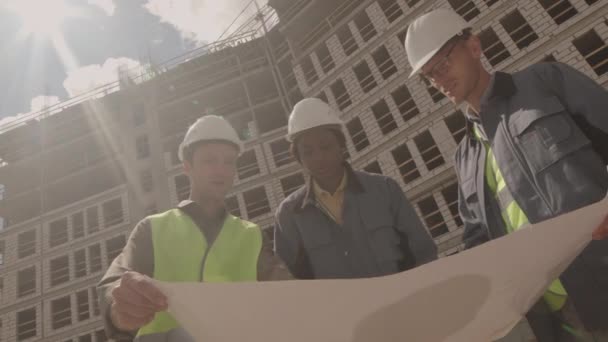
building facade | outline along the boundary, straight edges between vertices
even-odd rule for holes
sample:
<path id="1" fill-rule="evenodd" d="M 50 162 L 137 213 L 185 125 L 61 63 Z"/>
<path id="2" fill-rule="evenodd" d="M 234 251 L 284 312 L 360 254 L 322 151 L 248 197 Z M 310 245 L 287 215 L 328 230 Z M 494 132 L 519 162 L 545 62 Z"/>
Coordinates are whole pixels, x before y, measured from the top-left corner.
<path id="1" fill-rule="evenodd" d="M 443 257 L 461 251 L 462 223 L 457 212 L 457 192 L 451 156 L 464 133 L 464 115 L 444 97 L 416 78 L 407 78 L 410 70 L 403 47 L 407 24 L 421 14 L 438 7 L 453 8 L 469 22 L 481 38 L 487 67 L 498 70 L 515 71 L 542 60 L 557 60 L 571 65 L 608 87 L 608 0 L 426 0 L 269 0 L 279 19 L 278 24 L 258 27 L 264 34 L 241 34 L 213 44 L 169 64 L 166 69 L 141 82 L 120 81 L 118 92 L 90 94 L 80 101 L 59 104 L 34 117 L 0 130 L 0 217 L 4 218 L 0 238 L 0 341 L 106 341 L 93 287 L 115 256 L 119 254 L 133 226 L 147 214 L 169 209 L 188 196 L 189 185 L 177 157 L 177 148 L 189 125 L 206 113 L 224 115 L 236 128 L 247 147 L 238 162 L 238 175 L 233 192 L 227 198 L 228 208 L 235 214 L 259 224 L 271 237 L 274 210 L 287 195 L 304 184 L 304 176 L 290 154 L 285 137 L 289 110 L 302 97 L 319 97 L 340 111 L 345 122 L 350 159 L 354 167 L 391 176 L 398 181 L 435 240 Z"/>

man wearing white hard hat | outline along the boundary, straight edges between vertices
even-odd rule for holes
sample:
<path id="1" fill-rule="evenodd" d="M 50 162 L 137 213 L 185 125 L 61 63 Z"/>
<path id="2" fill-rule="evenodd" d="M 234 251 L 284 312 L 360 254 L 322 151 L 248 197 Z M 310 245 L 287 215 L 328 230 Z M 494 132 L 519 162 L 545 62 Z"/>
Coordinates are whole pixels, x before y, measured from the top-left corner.
<path id="1" fill-rule="evenodd" d="M 585 75 L 562 63 L 543 63 L 534 65 L 512 74 L 486 71 L 481 60 L 483 51 L 479 38 L 471 33 L 469 25 L 454 11 L 439 9 L 424 15 L 412 22 L 408 29 L 405 46 L 413 75 L 419 75 L 443 93 L 456 105 L 466 104 L 467 134 L 460 143 L 455 156 L 455 167 L 459 182 L 459 210 L 465 225 L 464 243 L 469 248 L 520 229 L 531 223 L 536 223 L 602 200 L 608 192 L 608 92 Z M 608 239 L 608 218 L 593 233 L 594 240 L 545 293 L 544 299 L 527 315 L 539 341 L 556 341 L 583 340 L 608 341 Z M 540 317 L 548 318 L 556 329 L 543 331 Z M 551 244 L 551 236 L 547 236 L 547 244 Z M 543 317 L 542 307 L 547 309 Z"/>
<path id="2" fill-rule="evenodd" d="M 307 98 L 296 104 L 289 118 L 287 139 L 291 142 L 292 153 L 307 174 L 307 183 L 289 196 L 281 203 L 276 213 L 275 238 L 275 251 L 283 260 L 294 277 L 301 279 L 359 278 L 387 275 L 403 271 L 436 259 L 437 255 L 436 246 L 397 183 L 388 177 L 353 170 L 346 160 L 346 141 L 342 129 L 342 122 L 332 108 L 318 98 Z"/>
<path id="3" fill-rule="evenodd" d="M 232 126 L 223 117 L 208 115 L 197 120 L 188 130 L 178 152 L 191 185 L 190 199 L 182 202 L 175 208 L 160 214 L 148 216 L 137 224 L 121 254 L 114 260 L 98 286 L 101 305 L 109 338 L 117 340 L 132 339 L 142 342 L 171 341 L 193 341 L 186 331 L 180 327 L 167 311 L 167 299 L 154 285 L 153 279 L 172 282 L 231 282 L 265 280 L 271 279 L 273 259 L 271 250 L 263 250 L 261 229 L 256 225 L 228 214 L 224 202 L 224 198 L 232 186 L 236 170 L 237 157 L 242 149 L 241 141 Z"/>

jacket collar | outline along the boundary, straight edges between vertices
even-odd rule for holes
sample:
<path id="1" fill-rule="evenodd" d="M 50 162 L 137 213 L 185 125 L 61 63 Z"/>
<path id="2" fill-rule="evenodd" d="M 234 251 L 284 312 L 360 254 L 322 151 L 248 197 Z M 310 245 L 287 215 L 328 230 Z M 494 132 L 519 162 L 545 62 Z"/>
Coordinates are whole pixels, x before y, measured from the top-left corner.
<path id="1" fill-rule="evenodd" d="M 488 86 L 488 88 L 482 97 L 480 105 L 482 109 L 489 104 L 496 100 L 509 98 L 515 94 L 517 90 L 513 78 L 511 74 L 502 72 L 495 72 Z M 469 137 L 474 137 L 473 124 L 477 119 L 469 113 L 468 106 L 465 112 L 466 122 L 466 132 Z"/>
<path id="2" fill-rule="evenodd" d="M 221 222 L 227 219 L 228 213 L 225 207 L 222 212 L 216 217 L 212 218 L 204 214 L 204 212 L 198 203 L 189 199 L 180 202 L 177 207 L 179 209 L 190 216 L 196 223 L 208 222 L 212 222 L 216 221 Z"/>
<path id="3" fill-rule="evenodd" d="M 308 176 L 305 185 L 306 191 L 299 193 L 295 200 L 296 200 L 296 207 L 298 210 L 302 210 L 308 206 L 314 205 L 316 202 L 313 186 L 314 186 L 314 181 L 311 176 Z M 348 162 L 345 162 L 345 169 L 347 177 L 347 181 L 346 185 L 345 192 L 352 192 L 357 194 L 365 192 L 365 189 L 362 184 L 358 176 L 352 168 Z"/>
<path id="4" fill-rule="evenodd" d="M 516 88 L 512 75 L 507 73 L 501 72 L 496 72 L 494 75 L 494 81 L 489 90 L 487 98 L 485 102 L 487 103 L 492 101 L 497 98 L 508 98 L 515 94 Z"/>

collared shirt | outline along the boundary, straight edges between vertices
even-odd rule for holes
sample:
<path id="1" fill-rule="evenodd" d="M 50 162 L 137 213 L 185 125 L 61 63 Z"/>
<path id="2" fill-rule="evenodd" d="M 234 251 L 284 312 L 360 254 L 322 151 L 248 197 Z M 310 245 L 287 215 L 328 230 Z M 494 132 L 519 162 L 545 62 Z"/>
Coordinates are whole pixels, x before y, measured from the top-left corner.
<path id="1" fill-rule="evenodd" d="M 380 276 L 399 272 L 428 262 L 437 258 L 437 250 L 433 240 L 421 222 L 412 205 L 405 197 L 402 190 L 395 180 L 385 176 L 355 171 L 346 163 L 346 175 L 342 213 L 343 224 L 339 225 L 322 210 L 314 190 L 313 183 L 309 177 L 306 184 L 286 198 L 279 206 L 276 213 L 275 236 L 275 249 L 294 276 L 299 279 L 319 279 L 358 278 Z"/>
<path id="2" fill-rule="evenodd" d="M 323 190 L 319 184 L 315 181 L 313 181 L 313 189 L 315 196 L 319 203 L 331 218 L 337 223 L 341 225 L 343 223 L 342 216 L 343 207 L 344 193 L 346 187 L 348 175 L 345 170 L 342 179 L 339 185 L 333 194 L 327 191 Z"/>
<path id="3" fill-rule="evenodd" d="M 480 114 L 475 112 L 471 106 L 467 106 L 465 110 L 465 115 L 470 121 L 474 123 L 476 131 L 484 141 L 489 141 L 486 133 L 481 122 Z M 493 93 L 496 82 L 495 74 L 492 74 L 488 83 L 488 85 L 481 97 L 480 102 L 480 111 L 483 111 L 483 107 L 485 107 L 490 98 Z"/>
<path id="4" fill-rule="evenodd" d="M 112 290 L 125 272 L 132 271 L 146 275 L 152 278 L 154 273 L 154 253 L 150 218 L 144 218 L 135 227 L 122 251 L 111 264 L 97 287 L 102 311 L 104 316 L 106 330 L 109 338 L 117 340 L 130 340 L 136 332 L 122 332 L 114 327 L 109 316 L 109 308 L 112 302 L 111 295 Z M 222 228 L 228 214 L 225 210 L 215 217 L 208 217 L 196 202 L 188 200 L 179 203 L 177 208 L 187 214 L 201 230 L 209 244 L 213 242 Z M 258 259 L 258 280 L 269 280 L 290 279 L 291 277 L 279 258 L 275 256 L 272 250 L 272 245 L 263 232 L 263 246 Z"/>

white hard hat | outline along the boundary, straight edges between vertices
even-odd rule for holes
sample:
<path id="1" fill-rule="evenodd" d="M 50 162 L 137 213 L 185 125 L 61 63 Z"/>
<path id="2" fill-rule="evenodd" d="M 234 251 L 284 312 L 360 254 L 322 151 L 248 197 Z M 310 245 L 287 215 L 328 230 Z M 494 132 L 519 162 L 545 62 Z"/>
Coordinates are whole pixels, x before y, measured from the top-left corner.
<path id="1" fill-rule="evenodd" d="M 410 77 L 418 73 L 423 66 L 440 50 L 442 46 L 455 36 L 471 26 L 459 15 L 450 9 L 441 8 L 430 12 L 416 19 L 409 25 L 404 43 L 407 55 L 412 70 Z"/>
<path id="2" fill-rule="evenodd" d="M 228 121 L 219 116 L 213 115 L 207 115 L 198 119 L 188 130 L 183 141 L 179 146 L 178 154 L 180 161 L 184 161 L 184 149 L 194 143 L 201 141 L 214 140 L 225 141 L 233 144 L 238 148 L 239 152 L 243 149 L 242 143 L 237 133 Z"/>
<path id="3" fill-rule="evenodd" d="M 325 126 L 334 126 L 338 129 L 341 129 L 343 124 L 337 114 L 328 104 L 317 98 L 305 98 L 297 103 L 294 107 L 290 115 L 288 125 L 288 131 L 287 140 L 293 142 L 295 136 L 305 131 L 316 127 Z"/>

